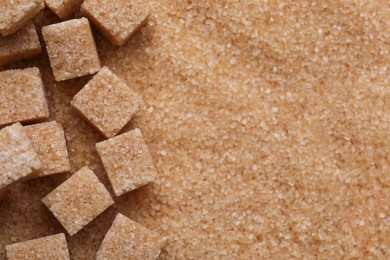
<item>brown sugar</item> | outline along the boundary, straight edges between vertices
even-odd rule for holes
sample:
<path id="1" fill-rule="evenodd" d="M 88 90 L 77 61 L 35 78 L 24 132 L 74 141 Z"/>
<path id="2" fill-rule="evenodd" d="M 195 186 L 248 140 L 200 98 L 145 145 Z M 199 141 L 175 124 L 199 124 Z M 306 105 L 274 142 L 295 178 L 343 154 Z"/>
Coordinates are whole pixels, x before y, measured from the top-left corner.
<path id="1" fill-rule="evenodd" d="M 2 13 L 0 17 L 0 35 L 4 37 L 14 33 L 26 24 L 28 20 L 35 16 L 38 12 L 44 8 L 44 4 L 43 0 L 15 0 L 11 1 L 7 0 L 2 0 L 0 3 L 0 9 Z"/>
<path id="2" fill-rule="evenodd" d="M 127 124 L 138 109 L 140 105 L 140 97 L 119 78 L 106 67 L 103 67 L 74 98 L 71 104 L 94 126 L 106 137 L 109 138 L 114 136 Z"/>
<path id="3" fill-rule="evenodd" d="M 32 144 L 24 128 L 20 123 L 17 123 L 0 130 L 0 190 L 1 190 L 11 184 L 27 178 L 33 173 L 42 168 L 42 164 L 41 161 Z"/>
<path id="4" fill-rule="evenodd" d="M 158 259 L 162 248 L 166 242 L 166 238 L 161 237 L 160 235 L 119 213 L 116 217 L 112 225 L 106 235 L 97 253 L 96 260 L 113 259 L 140 259 L 151 260 Z"/>
<path id="5" fill-rule="evenodd" d="M 45 0 L 46 6 L 56 14 L 59 18 L 64 19 L 68 18 L 71 15 L 79 8 L 83 1 L 84 0 Z"/>
<path id="6" fill-rule="evenodd" d="M 59 173 L 70 171 L 70 163 L 66 143 L 64 132 L 62 126 L 58 123 L 54 121 L 51 122 L 26 126 L 25 129 L 32 143 L 34 148 L 37 152 L 43 164 L 42 168 L 37 175 L 37 177 L 42 177 Z"/>
<path id="7" fill-rule="evenodd" d="M 67 231 L 70 235 L 74 235 L 114 203 L 110 194 L 92 171 L 88 167 L 84 167 L 75 173 L 68 179 L 48 195 L 42 199 L 43 202 L 50 210 Z"/>
<path id="8" fill-rule="evenodd" d="M 95 43 L 89 22 L 85 17 L 80 19 L 75 19 L 56 24 L 49 25 L 42 28 L 42 31 L 54 76 L 57 81 L 62 81 L 95 73 L 100 70 L 100 63 Z"/>
<path id="9" fill-rule="evenodd" d="M 25 68 L 27 69 L 9 70 L 0 72 L 0 126 L 17 122 L 28 122 L 46 119 L 49 117 L 49 110 L 40 73 L 38 68 Z"/>
<path id="10" fill-rule="evenodd" d="M 101 61 L 141 95 L 144 103 L 128 127 L 141 129 L 158 173 L 158 178 L 151 183 L 116 199 L 116 204 L 76 235 L 67 238 L 71 259 L 95 259 L 98 248 L 118 211 L 169 239 L 160 254 L 160 259 L 390 259 L 389 221 L 390 217 L 390 165 L 390 76 L 389 61 L 390 47 L 389 0 L 272 1 L 246 0 L 222 1 L 145 0 L 151 13 L 146 26 L 121 48 L 115 48 L 101 36 L 96 37 Z M 42 207 L 40 195 L 54 189 L 64 176 L 53 176 L 12 187 L 0 205 L 0 259 L 6 259 L 5 245 L 58 232 L 62 228 Z M 57 83 L 50 76 L 44 81 L 53 120 L 60 122 L 65 130 L 72 168 L 80 168 L 87 163 L 106 185 L 104 169 L 94 145 L 104 139 L 69 106 L 70 101 L 89 79 L 83 78 Z M 37 64 L 44 75 L 51 75 L 51 68 L 46 59 L 33 59 L 17 66 Z M 42 17 L 42 24 L 50 24 L 56 17 Z"/>
<path id="11" fill-rule="evenodd" d="M 61 233 L 62 234 L 58 234 L 31 240 L 17 243 L 6 246 L 8 260 L 19 260 L 23 259 L 36 260 L 47 260 L 51 259 L 60 260 L 70 260 L 65 234 Z"/>
<path id="12" fill-rule="evenodd" d="M 36 29 L 34 24 L 30 22 L 15 33 L 6 37 L 0 37 L 0 65 L 4 65 L 12 62 L 16 62 L 25 59 L 33 57 L 38 55 L 42 52 L 40 43 Z"/>
<path id="13" fill-rule="evenodd" d="M 82 5 L 82 11 L 106 36 L 110 40 L 112 44 L 120 46 L 126 43 L 126 41 L 140 29 L 146 22 L 149 15 L 148 11 L 146 10 L 144 6 L 140 5 L 138 1 L 116 1 L 94 0 L 86 0 Z"/>
<path id="14" fill-rule="evenodd" d="M 110 181 L 116 196 L 119 196 L 151 182 L 157 178 L 157 172 L 147 146 L 141 133 L 140 129 L 136 129 L 129 132 L 96 144 L 96 148 L 101 158 Z"/>

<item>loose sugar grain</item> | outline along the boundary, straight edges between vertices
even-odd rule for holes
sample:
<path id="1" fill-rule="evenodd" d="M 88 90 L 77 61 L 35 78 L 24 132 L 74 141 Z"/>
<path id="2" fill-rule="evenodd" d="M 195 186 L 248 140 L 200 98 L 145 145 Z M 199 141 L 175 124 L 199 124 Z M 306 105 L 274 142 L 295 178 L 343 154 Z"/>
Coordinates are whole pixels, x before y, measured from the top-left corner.
<path id="1" fill-rule="evenodd" d="M 157 172 L 147 146 L 139 128 L 129 132 L 96 144 L 97 150 L 103 162 L 106 171 L 116 196 L 119 196 L 151 182 L 157 178 Z"/>
<path id="2" fill-rule="evenodd" d="M 57 81 L 62 81 L 95 73 L 100 70 L 100 63 L 95 43 L 89 22 L 85 17 L 80 19 L 75 19 L 56 24 L 49 25 L 42 28 L 42 31 L 54 76 Z"/>
<path id="3" fill-rule="evenodd" d="M 4 37 L 14 33 L 26 24 L 28 20 L 29 20 L 34 16 L 41 10 L 44 8 L 44 4 L 43 0 L 15 0 L 11 1 L 7 0 L 2 0 L 0 3 L 0 9 L 2 13 L 0 17 L 0 35 Z"/>
<path id="4" fill-rule="evenodd" d="M 103 67 L 74 98 L 71 104 L 94 126 L 106 137 L 109 138 L 114 136 L 127 124 L 138 109 L 140 105 L 140 96 L 136 93 L 111 71 L 107 67 Z"/>
<path id="5" fill-rule="evenodd" d="M 36 260 L 70 260 L 65 234 L 57 234 L 55 235 L 45 237 L 17 243 L 10 245 L 6 246 L 8 260 L 19 260 L 23 259 Z"/>
<path id="6" fill-rule="evenodd" d="M 10 35 L 6 37 L 0 37 L 0 65 L 4 65 L 12 62 L 16 62 L 25 59 L 33 57 L 38 55 L 42 53 L 41 46 L 35 26 L 35 25 L 31 22 L 19 30 L 14 34 Z"/>
<path id="7" fill-rule="evenodd" d="M 113 259 L 140 259 L 151 260 L 158 259 L 162 248 L 166 241 L 166 239 L 138 223 L 119 213 L 116 217 L 111 227 L 107 233 L 97 253 L 96 260 Z"/>
<path id="8" fill-rule="evenodd" d="M 59 18 L 64 19 L 68 18 L 71 15 L 80 7 L 83 1 L 84 0 L 45 0 L 46 6 L 58 16 Z"/>
<path id="9" fill-rule="evenodd" d="M 43 164 L 42 168 L 37 175 L 37 177 L 42 177 L 59 173 L 70 171 L 70 163 L 66 143 L 64 132 L 62 126 L 58 123 L 54 121 L 51 122 L 26 126 L 25 129 L 31 141 L 34 148 L 37 152 Z"/>
<path id="10" fill-rule="evenodd" d="M 114 203 L 110 194 L 92 171 L 88 167 L 84 167 L 74 174 L 57 188 L 41 200 L 50 210 L 67 231 L 70 235 L 74 235 Z"/>
<path id="11" fill-rule="evenodd" d="M 32 145 L 23 127 L 20 123 L 17 123 L 0 130 L 0 190 L 16 182 L 27 178 L 42 167 L 42 163 Z"/>
<path id="12" fill-rule="evenodd" d="M 17 122 L 28 122 L 46 119 L 49 117 L 49 110 L 40 73 L 38 68 L 25 68 L 27 69 L 9 70 L 0 72 L 0 126 Z"/>
<path id="13" fill-rule="evenodd" d="M 145 7 L 140 4 L 138 0 L 132 1 L 115 1 L 93 0 L 86 0 L 82 5 L 82 11 L 106 36 L 110 40 L 112 44 L 121 46 L 145 24 L 149 15 L 149 14 Z"/>

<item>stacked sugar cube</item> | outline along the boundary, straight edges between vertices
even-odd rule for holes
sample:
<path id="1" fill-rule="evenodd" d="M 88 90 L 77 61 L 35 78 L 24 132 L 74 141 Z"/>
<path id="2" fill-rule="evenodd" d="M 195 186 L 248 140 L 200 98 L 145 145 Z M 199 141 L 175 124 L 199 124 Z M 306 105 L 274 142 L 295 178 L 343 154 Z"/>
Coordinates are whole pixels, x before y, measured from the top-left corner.
<path id="1" fill-rule="evenodd" d="M 69 0 L 36 0 L 32 1 L 20 0 L 0 1 L 0 9 L 5 11 L 5 15 L 0 16 L 0 66 L 37 56 L 42 53 L 42 47 L 32 18 L 44 8 L 44 4 L 60 18 L 65 21 L 43 27 L 42 33 L 55 81 L 62 81 L 93 74 L 95 74 L 80 92 L 76 94 L 71 103 L 72 107 L 103 136 L 106 140 L 96 144 L 96 148 L 105 168 L 115 196 L 120 196 L 156 180 L 158 174 L 140 128 L 119 134 L 135 115 L 142 102 L 141 97 L 107 67 L 101 65 L 91 26 L 90 21 L 104 34 L 113 45 L 122 46 L 146 23 L 149 13 L 138 1 Z M 71 171 L 71 166 L 64 131 L 61 125 L 55 121 L 47 121 L 50 117 L 43 81 L 38 67 L 0 71 L 0 201 L 4 196 L 9 188 L 21 182 Z M 115 203 L 113 198 L 105 186 L 87 166 L 80 169 L 41 200 L 61 224 L 70 236 L 74 235 Z M 154 232 L 119 213 L 113 222 L 97 253 L 97 259 L 156 259 L 167 240 Z M 6 246 L 8 259 L 70 259 L 65 234 L 57 234 Z M 72 19 L 68 20 L 78 9 L 88 18 Z"/>

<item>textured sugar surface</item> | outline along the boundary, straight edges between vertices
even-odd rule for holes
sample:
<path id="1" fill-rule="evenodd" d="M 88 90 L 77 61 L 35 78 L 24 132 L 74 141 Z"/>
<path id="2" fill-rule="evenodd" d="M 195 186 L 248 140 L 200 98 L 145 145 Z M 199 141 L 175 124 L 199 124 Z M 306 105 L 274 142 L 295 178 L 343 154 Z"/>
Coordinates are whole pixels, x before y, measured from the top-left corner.
<path id="1" fill-rule="evenodd" d="M 0 65 L 2 65 L 39 55 L 42 52 L 41 47 L 36 29 L 33 23 L 30 22 L 16 33 L 6 37 L 0 37 Z"/>
<path id="2" fill-rule="evenodd" d="M 144 3 L 141 4 L 140 0 L 128 1 L 116 1 L 94 0 L 85 0 L 82 6 L 82 11 L 108 38 L 113 44 L 121 46 L 145 24 L 149 15 L 149 13 Z"/>
<path id="3" fill-rule="evenodd" d="M 22 242 L 21 242 L 6 246 L 8 260 L 18 260 L 22 259 L 37 260 L 51 259 L 60 260 L 70 260 L 70 258 L 67 246 L 66 238 L 64 234 L 58 234 L 45 237 Z"/>
<path id="4" fill-rule="evenodd" d="M 66 143 L 64 132 L 62 126 L 58 123 L 54 121 L 51 122 L 26 126 L 25 129 L 31 141 L 34 148 L 37 152 L 42 162 L 43 166 L 37 175 L 37 177 L 41 177 L 64 172 L 70 171 L 70 163 Z"/>
<path id="5" fill-rule="evenodd" d="M 106 67 L 103 67 L 74 98 L 71 104 L 93 125 L 107 138 L 115 136 L 130 120 L 139 108 L 141 102 L 140 97 L 119 78 Z"/>
<path id="6" fill-rule="evenodd" d="M 43 0 L 0 0 L 0 9 L 2 13 L 0 17 L 0 35 L 4 37 L 14 33 L 26 24 L 28 20 L 35 16 L 40 10 L 44 8 L 44 4 Z"/>
<path id="7" fill-rule="evenodd" d="M 190 4 L 185 1 L 151 0 L 150 4 L 151 16 L 147 25 L 122 48 L 116 48 L 96 33 L 98 47 L 103 63 L 141 94 L 145 104 L 137 114 L 130 127 L 140 127 L 160 175 L 155 182 L 118 198 L 116 204 L 95 220 L 98 225 L 89 225 L 67 241 L 72 259 L 93 259 L 117 212 L 121 212 L 135 221 L 169 238 L 161 254 L 162 259 L 252 258 L 259 259 L 323 258 L 338 259 L 342 258 L 389 259 L 389 192 L 390 116 L 389 69 L 390 37 L 388 1 L 266 1 L 251 0 L 217 1 L 195 0 Z M 50 234 L 60 233 L 62 228 L 39 200 L 64 179 L 59 175 L 22 184 L 10 190 L 0 205 L 0 258 L 5 257 L 4 245 Z M 52 117 L 62 124 L 68 141 L 72 171 L 87 164 L 109 188 L 109 183 L 94 146 L 103 138 L 68 105 L 73 97 L 89 80 L 83 78 L 55 84 L 46 58 L 28 62 L 28 64 L 39 64 L 45 80 Z M 40 24 L 59 21 L 49 11 L 45 11 Z"/>
<path id="8" fill-rule="evenodd" d="M 16 123 L 16 124 L 6 127 L 0 130 L 0 190 L 15 182 L 20 180 L 42 167 L 42 163 L 38 155 L 34 149 L 23 127 L 20 123 Z"/>
<path id="9" fill-rule="evenodd" d="M 79 9 L 83 1 L 84 0 L 45 0 L 46 6 L 54 12 L 59 18 L 64 19 L 65 19 L 71 15 L 78 9 Z"/>
<path id="10" fill-rule="evenodd" d="M 56 24 L 49 25 L 42 28 L 42 31 L 54 76 L 57 81 L 61 81 L 83 76 L 97 72 L 100 68 L 100 63 L 95 43 L 89 23 L 85 17 L 80 19 L 75 19 Z"/>
<path id="11" fill-rule="evenodd" d="M 9 70 L 0 72 L 0 126 L 16 122 L 28 122 L 49 118 L 49 110 L 39 69 L 34 67 L 35 68 L 31 68 L 16 70 Z"/>
<path id="12" fill-rule="evenodd" d="M 42 200 L 68 232 L 71 236 L 75 234 L 113 204 L 113 201 L 110 194 L 92 171 L 88 167 L 84 167 L 74 174 L 62 184 L 44 198 Z"/>
<path id="13" fill-rule="evenodd" d="M 99 143 L 95 145 L 102 160 L 103 164 L 116 196 L 118 196 L 154 181 L 157 177 L 157 172 L 147 146 L 140 130 L 136 129 L 129 132 Z"/>
<path id="14" fill-rule="evenodd" d="M 121 214 L 119 213 L 114 220 L 112 225 L 106 235 L 98 251 L 96 259 L 100 260 L 109 259 L 140 259 L 153 260 L 157 259 L 166 240 L 154 232 Z"/>

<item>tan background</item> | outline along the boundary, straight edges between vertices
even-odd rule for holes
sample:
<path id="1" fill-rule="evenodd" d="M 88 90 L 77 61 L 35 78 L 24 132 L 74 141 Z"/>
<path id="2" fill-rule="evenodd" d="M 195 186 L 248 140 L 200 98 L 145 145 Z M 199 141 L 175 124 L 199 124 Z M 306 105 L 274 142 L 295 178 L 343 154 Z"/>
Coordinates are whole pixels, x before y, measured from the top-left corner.
<path id="1" fill-rule="evenodd" d="M 162 259 L 211 259 L 314 258 L 319 257 L 335 259 L 356 257 L 378 259 L 390 259 L 390 70 L 390 6 L 387 0 L 367 1 L 338 0 L 320 1 L 271 1 L 247 0 L 217 1 L 197 0 L 189 1 L 157 0 L 148 2 L 153 13 L 147 26 L 122 48 L 113 47 L 95 30 L 95 35 L 101 60 L 143 96 L 144 105 L 129 128 L 138 127 L 142 129 L 160 175 L 158 182 L 116 199 L 117 203 L 75 236 L 67 237 L 72 259 L 92 259 L 112 221 L 118 211 L 168 237 L 168 243 L 162 254 Z M 65 231 L 39 200 L 65 179 L 65 175 L 28 182 L 13 189 L 0 205 L 0 258 L 4 258 L 4 245 Z M 67 136 L 73 171 L 85 165 L 90 166 L 104 183 L 109 184 L 93 145 L 103 138 L 70 108 L 69 102 L 87 81 L 88 77 L 55 84 L 45 53 L 41 58 L 9 67 L 39 66 L 43 75 L 51 110 L 51 117 L 63 124 Z M 59 21 L 47 10 L 34 19 L 38 25 Z"/>

